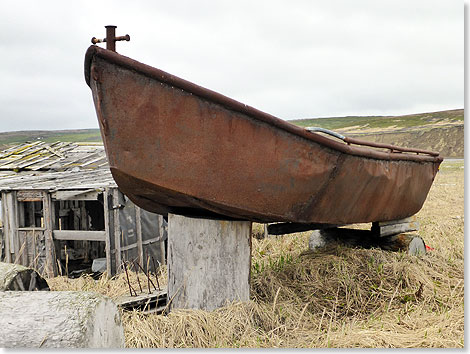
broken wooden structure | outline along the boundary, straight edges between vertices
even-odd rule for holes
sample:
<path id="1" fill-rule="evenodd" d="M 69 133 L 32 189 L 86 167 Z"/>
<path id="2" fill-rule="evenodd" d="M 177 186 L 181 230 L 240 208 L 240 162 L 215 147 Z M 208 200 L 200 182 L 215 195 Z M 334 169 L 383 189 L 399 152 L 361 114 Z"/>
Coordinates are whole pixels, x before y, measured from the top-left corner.
<path id="1" fill-rule="evenodd" d="M 135 205 L 119 191 L 110 173 L 104 148 L 101 144 L 57 143 L 49 144 L 39 141 L 13 147 L 0 153 L 0 192 L 2 237 L 0 237 L 0 261 L 15 263 L 34 268 L 48 276 L 70 273 L 77 269 L 89 268 L 93 261 L 102 258 L 106 258 L 106 270 L 109 276 L 119 272 L 123 261 L 136 261 L 145 268 L 149 257 L 153 257 L 161 264 L 165 263 L 166 222 L 162 216 L 145 211 Z"/>
<path id="2" fill-rule="evenodd" d="M 153 313 L 160 314 L 164 313 L 167 308 L 167 293 L 166 289 L 162 290 L 155 290 L 149 293 L 143 292 L 138 293 L 135 295 L 124 295 L 116 299 L 115 302 L 119 308 L 128 311 L 138 310 L 142 313 L 147 314 Z"/>

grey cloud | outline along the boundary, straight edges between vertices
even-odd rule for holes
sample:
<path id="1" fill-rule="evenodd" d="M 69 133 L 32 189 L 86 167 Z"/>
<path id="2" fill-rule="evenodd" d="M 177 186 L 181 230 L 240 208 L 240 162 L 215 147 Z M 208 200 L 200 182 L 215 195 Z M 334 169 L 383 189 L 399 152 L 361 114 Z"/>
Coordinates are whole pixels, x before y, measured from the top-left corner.
<path id="1" fill-rule="evenodd" d="M 285 119 L 304 117 L 361 114 L 390 114 L 463 107 L 463 13 L 461 4 L 452 1 L 396 0 L 371 1 L 361 0 L 300 1 L 173 1 L 85 1 L 65 2 L 49 0 L 10 2 L 0 14 L 0 74 L 2 78 L 0 89 L 0 130 L 83 128 L 97 128 L 97 124 L 90 92 L 83 79 L 83 56 L 92 36 L 103 37 L 105 24 L 116 24 L 118 34 L 131 34 L 131 43 L 117 43 L 118 52 L 206 87 Z"/>

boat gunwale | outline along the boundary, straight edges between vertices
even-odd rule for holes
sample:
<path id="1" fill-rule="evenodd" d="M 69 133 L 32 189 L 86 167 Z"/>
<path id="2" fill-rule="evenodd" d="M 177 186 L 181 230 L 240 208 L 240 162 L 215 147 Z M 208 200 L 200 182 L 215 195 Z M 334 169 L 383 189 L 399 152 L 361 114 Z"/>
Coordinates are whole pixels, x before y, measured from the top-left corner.
<path id="1" fill-rule="evenodd" d="M 112 63 L 136 72 L 153 79 L 178 88 L 213 103 L 221 105 L 232 111 L 238 112 L 293 134 L 327 147 L 346 154 L 351 155 L 382 160 L 425 162 L 439 163 L 443 161 L 443 157 L 434 152 L 420 152 L 428 155 L 423 155 L 391 151 L 389 152 L 378 151 L 358 146 L 352 146 L 343 142 L 338 142 L 319 134 L 314 133 L 250 106 L 230 98 L 221 94 L 188 81 L 146 64 L 140 62 L 112 51 L 101 48 L 95 45 L 91 45 L 88 49 L 85 55 L 85 65 L 84 72 L 87 85 L 90 86 L 90 79 L 92 60 L 94 56 L 98 56 Z"/>

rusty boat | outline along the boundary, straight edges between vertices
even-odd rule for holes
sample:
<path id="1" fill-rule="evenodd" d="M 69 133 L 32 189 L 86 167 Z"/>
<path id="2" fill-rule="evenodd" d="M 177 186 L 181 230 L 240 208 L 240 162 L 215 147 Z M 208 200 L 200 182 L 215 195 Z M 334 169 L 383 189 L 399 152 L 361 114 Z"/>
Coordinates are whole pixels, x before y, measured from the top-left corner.
<path id="1" fill-rule="evenodd" d="M 164 215 L 171 213 L 189 216 L 257 221 L 265 223 L 276 222 L 342 224 L 396 220 L 408 217 L 418 212 L 423 205 L 442 160 L 439 153 L 357 140 L 320 129 L 305 129 L 165 72 L 109 50 L 92 45 L 88 48 L 85 58 L 85 79 L 91 89 L 101 132 L 113 177 L 121 190 L 137 205 L 149 211 Z"/>

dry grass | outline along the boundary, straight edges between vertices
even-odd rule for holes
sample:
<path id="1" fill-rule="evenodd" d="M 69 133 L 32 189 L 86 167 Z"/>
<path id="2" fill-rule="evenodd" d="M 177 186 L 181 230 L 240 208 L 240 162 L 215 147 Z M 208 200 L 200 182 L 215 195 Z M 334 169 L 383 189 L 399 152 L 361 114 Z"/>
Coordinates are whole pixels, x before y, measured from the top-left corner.
<path id="1" fill-rule="evenodd" d="M 368 250 L 334 246 L 315 252 L 305 252 L 309 233 L 302 233 L 260 240 L 253 239 L 252 288 L 252 301 L 244 303 L 233 303 L 212 312 L 189 310 L 176 310 L 167 316 L 142 314 L 138 312 L 123 312 L 123 319 L 127 347 L 134 347 L 464 347 L 464 193 L 463 162 L 449 162 L 443 164 L 424 207 L 417 216 L 421 226 L 420 234 L 434 250 L 421 257 L 410 256 L 404 253 L 391 253 L 376 249 Z M 121 275 L 117 279 L 96 281 L 86 277 L 75 280 L 63 278 L 48 279 L 53 290 L 77 289 L 98 291 L 113 298 L 128 291 L 125 276 Z M 136 274 L 131 274 L 132 282 L 136 285 Z M 255 232 L 259 231 L 259 225 L 254 226 Z"/>

